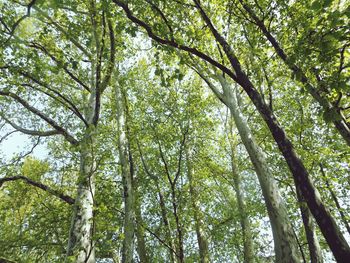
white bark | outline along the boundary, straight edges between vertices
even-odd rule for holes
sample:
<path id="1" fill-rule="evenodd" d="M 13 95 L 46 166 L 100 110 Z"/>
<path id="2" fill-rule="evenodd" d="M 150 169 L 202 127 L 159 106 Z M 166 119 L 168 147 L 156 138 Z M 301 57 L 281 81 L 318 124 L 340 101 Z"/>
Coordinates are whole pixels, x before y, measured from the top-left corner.
<path id="1" fill-rule="evenodd" d="M 118 139 L 119 161 L 121 166 L 122 172 L 123 189 L 124 201 L 124 236 L 122 254 L 122 263 L 129 263 L 133 262 L 134 239 L 135 225 L 134 227 L 135 219 L 135 208 L 134 210 L 135 203 L 133 189 L 133 180 L 132 175 L 130 170 L 128 142 L 126 126 L 125 111 L 125 107 L 124 98 L 120 87 L 116 87 L 116 105 L 117 111 L 116 113 L 117 117 Z"/>
<path id="2" fill-rule="evenodd" d="M 93 239 L 93 211 L 94 203 L 95 181 L 95 174 L 96 166 L 94 158 L 94 132 L 95 128 L 94 125 L 90 125 L 90 127 L 86 129 L 84 138 L 80 145 L 80 170 L 78 180 L 78 184 L 77 195 L 74 207 L 68 245 L 66 261 L 70 262 L 74 258 L 76 263 L 95 263 L 95 251 Z M 94 110 L 90 107 L 94 107 L 94 94 L 90 94 L 89 106 L 86 111 L 87 119 L 91 121 Z"/>
<path id="3" fill-rule="evenodd" d="M 233 179 L 233 183 L 235 190 L 239 214 L 242 231 L 244 259 L 244 263 L 254 263 L 254 250 L 253 243 L 250 220 L 249 219 L 246 207 L 245 200 L 242 189 L 241 176 L 236 166 L 235 153 L 234 145 L 232 135 L 232 125 L 230 125 L 230 139 L 231 161 L 231 166 Z M 229 122 L 232 124 L 232 121 Z"/>
<path id="4" fill-rule="evenodd" d="M 96 93 L 95 76 L 96 67 L 93 61 L 91 67 L 90 87 L 91 91 L 88 102 L 85 108 L 85 116 L 88 126 L 85 130 L 85 133 L 83 139 L 79 144 L 80 150 L 80 170 L 77 184 L 78 186 L 76 199 L 73 212 L 68 244 L 66 262 L 87 263 L 95 263 L 95 250 L 93 238 L 93 225 L 94 219 L 93 214 L 95 186 L 95 176 L 96 166 L 94 149 L 95 147 L 95 126 L 93 123 L 95 113 Z"/>
<path id="5" fill-rule="evenodd" d="M 191 160 L 191 153 L 186 144 L 185 149 L 187 169 L 187 175 L 189 183 L 191 202 L 194 215 L 196 233 L 199 250 L 200 258 L 200 263 L 206 263 L 210 262 L 208 243 L 207 236 L 203 228 L 204 223 L 203 221 L 203 217 L 198 200 L 198 193 L 193 180 L 194 169 Z"/>
<path id="6" fill-rule="evenodd" d="M 233 117 L 243 143 L 247 151 L 255 169 L 260 184 L 267 209 L 273 234 L 275 246 L 276 262 L 281 263 L 300 262 L 300 253 L 293 232 L 289 217 L 284 203 L 279 192 L 278 186 L 272 176 L 272 174 L 261 149 L 257 144 L 249 127 L 245 119 L 240 110 L 237 100 L 237 92 L 233 90 L 226 80 L 220 75 L 218 77 L 223 89 L 223 93 L 221 98 L 229 108 Z"/>

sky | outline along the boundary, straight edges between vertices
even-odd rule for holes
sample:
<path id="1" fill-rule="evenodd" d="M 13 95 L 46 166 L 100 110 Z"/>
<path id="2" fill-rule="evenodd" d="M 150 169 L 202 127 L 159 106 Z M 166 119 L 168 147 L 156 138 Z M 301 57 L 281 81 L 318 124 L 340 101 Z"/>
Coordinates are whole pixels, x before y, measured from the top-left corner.
<path id="1" fill-rule="evenodd" d="M 0 143 L 0 153 L 4 156 L 0 156 L 2 157 L 6 160 L 10 160 L 11 158 L 17 154 L 23 153 L 30 150 L 33 144 L 32 144 L 30 139 L 29 136 L 18 133 L 14 133 L 6 139 Z M 32 154 L 32 156 L 37 157 L 35 158 L 43 159 L 47 156 L 48 152 L 45 146 L 46 145 L 38 145 L 34 150 Z M 0 136 L 3 135 L 2 131 L 1 133 L 0 131 Z"/>

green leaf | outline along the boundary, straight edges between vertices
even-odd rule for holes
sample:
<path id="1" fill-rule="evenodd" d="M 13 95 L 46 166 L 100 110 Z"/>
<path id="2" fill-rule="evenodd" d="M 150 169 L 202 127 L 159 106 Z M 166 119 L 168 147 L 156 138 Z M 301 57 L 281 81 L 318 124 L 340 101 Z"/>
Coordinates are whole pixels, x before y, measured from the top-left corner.
<path id="1" fill-rule="evenodd" d="M 311 5 L 311 9 L 317 11 L 321 9 L 322 7 L 322 6 L 321 2 L 316 0 L 317 1 L 314 1 Z"/>
<path id="2" fill-rule="evenodd" d="M 339 114 L 338 113 L 335 108 L 330 108 L 332 109 L 328 109 L 324 111 L 323 116 L 324 120 L 328 123 L 329 123 L 333 121 L 341 120 L 341 118 Z"/>
<path id="3" fill-rule="evenodd" d="M 324 0 L 323 5 L 325 6 L 323 7 L 328 7 L 332 4 L 333 0 Z"/>

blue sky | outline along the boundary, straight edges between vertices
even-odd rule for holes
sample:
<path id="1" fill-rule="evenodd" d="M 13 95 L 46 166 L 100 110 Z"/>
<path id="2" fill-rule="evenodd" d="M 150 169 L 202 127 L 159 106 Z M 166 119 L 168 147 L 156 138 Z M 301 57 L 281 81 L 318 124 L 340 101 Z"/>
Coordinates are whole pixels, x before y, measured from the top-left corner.
<path id="1" fill-rule="evenodd" d="M 4 157 L 8 160 L 16 154 L 18 154 L 30 150 L 32 146 L 31 140 L 30 140 L 29 136 L 22 134 L 18 133 L 14 133 L 5 140 L 0 144 L 0 151 L 4 156 L 2 157 Z M 32 155 L 38 158 L 42 159 L 46 157 L 47 155 L 47 150 L 45 146 L 43 145 L 38 145 L 34 151 Z"/>

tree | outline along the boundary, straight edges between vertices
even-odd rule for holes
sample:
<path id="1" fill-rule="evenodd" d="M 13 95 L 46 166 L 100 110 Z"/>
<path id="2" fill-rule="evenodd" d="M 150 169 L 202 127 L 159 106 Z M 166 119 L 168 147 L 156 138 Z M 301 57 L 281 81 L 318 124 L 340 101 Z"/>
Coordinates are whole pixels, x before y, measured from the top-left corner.
<path id="1" fill-rule="evenodd" d="M 162 45 L 166 45 L 172 47 L 185 51 L 206 61 L 226 74 L 241 86 L 250 98 L 269 128 L 280 150 L 286 161 L 293 176 L 296 187 L 300 187 L 301 191 L 327 242 L 337 260 L 341 261 L 350 256 L 350 248 L 329 211 L 325 206 L 313 184 L 308 172 L 303 163 L 296 153 L 293 145 L 271 110 L 265 102 L 260 94 L 241 66 L 241 64 L 233 49 L 224 36 L 220 34 L 205 10 L 199 1 L 195 0 L 193 2 L 187 10 L 194 8 L 199 14 L 202 20 L 222 50 L 232 69 L 228 68 L 216 60 L 211 56 L 185 44 L 180 43 L 174 38 L 172 26 L 167 22 L 168 20 L 162 11 L 153 5 L 151 7 L 161 19 L 167 28 L 167 32 L 155 30 L 147 23 L 135 16 L 127 4 L 122 1 L 114 0 L 114 3 L 123 9 L 129 19 L 134 23 L 145 29 L 149 36 L 155 41 Z"/>
<path id="2" fill-rule="evenodd" d="M 337 262 L 346 262 L 350 249 L 342 233 L 349 230 L 349 205 L 348 100 L 347 87 L 349 74 L 348 4 L 340 1 L 254 1 L 178 0 L 170 1 L 150 0 L 24 1 L 0 1 L 0 195 L 1 199 L 0 262 L 312 262 L 331 261 L 332 254 Z"/>

